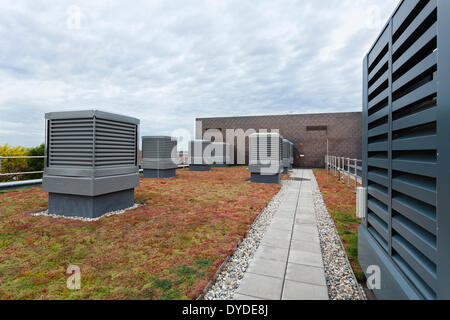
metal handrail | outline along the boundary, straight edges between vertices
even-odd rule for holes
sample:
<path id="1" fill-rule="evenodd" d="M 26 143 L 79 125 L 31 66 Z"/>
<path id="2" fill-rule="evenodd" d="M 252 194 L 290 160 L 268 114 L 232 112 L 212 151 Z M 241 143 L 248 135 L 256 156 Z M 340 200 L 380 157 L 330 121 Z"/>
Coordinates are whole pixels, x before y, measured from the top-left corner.
<path id="1" fill-rule="evenodd" d="M 347 175 L 347 186 L 350 187 L 351 185 L 351 179 L 355 181 L 355 192 L 358 186 L 358 179 L 362 180 L 362 173 L 360 176 L 359 172 L 362 172 L 362 160 L 328 155 L 325 155 L 325 166 L 327 170 L 327 177 L 330 170 L 334 176 L 338 178 L 338 180 L 345 184 L 345 178 Z"/>
<path id="2" fill-rule="evenodd" d="M 44 159 L 48 157 L 45 156 L 0 156 L 0 176 L 9 176 L 22 175 L 33 174 L 44 173 L 44 171 L 35 171 L 23 172 L 5 173 L 1 173 L 2 164 L 2 160 L 5 159 L 27 159 L 40 158 Z"/>

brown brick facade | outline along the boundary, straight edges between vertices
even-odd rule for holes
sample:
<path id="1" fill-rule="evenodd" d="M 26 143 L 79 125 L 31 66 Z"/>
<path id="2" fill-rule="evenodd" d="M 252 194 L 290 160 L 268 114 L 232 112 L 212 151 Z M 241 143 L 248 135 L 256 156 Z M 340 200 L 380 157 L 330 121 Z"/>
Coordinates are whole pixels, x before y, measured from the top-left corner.
<path id="1" fill-rule="evenodd" d="M 324 156 L 326 155 L 327 139 L 329 144 L 329 154 L 332 155 L 361 159 L 362 147 L 362 112 L 349 112 L 347 113 L 307 114 L 273 115 L 263 116 L 234 117 L 214 118 L 198 118 L 197 122 L 201 122 L 202 134 L 208 129 L 218 129 L 224 133 L 224 139 L 226 140 L 225 135 L 226 129 L 241 129 L 245 130 L 252 129 L 258 130 L 263 129 L 271 130 L 277 128 L 282 136 L 294 143 L 294 166 L 299 167 L 324 167 Z M 196 127 L 196 139 L 201 139 L 199 126 Z M 248 164 L 248 137 L 246 140 L 246 161 Z M 237 153 L 235 148 L 234 157 L 236 162 Z M 224 141 L 236 145 L 233 141 Z M 304 146 L 299 146 L 301 142 Z M 299 156 L 304 154 L 304 158 Z"/>

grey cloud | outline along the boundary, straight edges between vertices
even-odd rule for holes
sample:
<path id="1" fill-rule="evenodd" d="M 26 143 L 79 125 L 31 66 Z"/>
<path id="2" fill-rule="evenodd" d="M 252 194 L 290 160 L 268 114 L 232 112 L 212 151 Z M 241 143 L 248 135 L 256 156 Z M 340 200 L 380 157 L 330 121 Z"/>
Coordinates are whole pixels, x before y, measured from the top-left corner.
<path id="1" fill-rule="evenodd" d="M 142 119 L 141 134 L 171 134 L 175 129 L 186 128 L 193 134 L 194 118 L 199 117 L 309 112 L 352 111 L 361 109 L 361 63 L 364 55 L 399 0 L 373 0 L 347 1 L 330 0 L 276 1 L 262 0 L 257 2 L 216 0 L 212 1 L 135 1 L 131 3 L 115 1 L 60 1 L 50 4 L 45 1 L 20 1 L 6 0 L 0 6 L 0 143 L 20 144 L 28 146 L 36 145 L 44 140 L 43 121 L 44 113 L 49 111 L 94 108 L 136 116 Z M 82 10 L 81 29 L 72 31 L 66 27 L 68 8 L 74 4 Z M 375 6 L 383 19 L 375 26 L 364 25 L 365 8 Z"/>

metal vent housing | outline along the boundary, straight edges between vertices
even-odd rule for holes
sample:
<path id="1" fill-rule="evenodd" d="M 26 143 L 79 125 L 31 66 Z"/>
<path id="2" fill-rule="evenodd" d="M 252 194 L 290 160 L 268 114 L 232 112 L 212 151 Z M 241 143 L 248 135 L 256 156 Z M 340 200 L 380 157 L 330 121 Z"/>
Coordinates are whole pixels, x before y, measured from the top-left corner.
<path id="1" fill-rule="evenodd" d="M 381 287 L 373 291 L 379 299 L 450 299 L 450 172 L 448 168 L 450 161 L 450 89 L 450 0 L 407 0 L 401 2 L 365 58 L 363 64 L 363 187 L 367 189 L 366 215 L 359 230 L 359 260 L 364 271 L 372 265 L 379 265 L 382 277 Z"/>
<path id="2" fill-rule="evenodd" d="M 94 197 L 126 190 L 130 190 L 139 185 L 139 175 L 137 161 L 138 144 L 137 143 L 139 120 L 134 118 L 95 110 L 86 110 L 82 111 L 54 112 L 45 114 L 46 124 L 46 149 L 47 159 L 43 179 L 43 190 L 51 194 Z"/>

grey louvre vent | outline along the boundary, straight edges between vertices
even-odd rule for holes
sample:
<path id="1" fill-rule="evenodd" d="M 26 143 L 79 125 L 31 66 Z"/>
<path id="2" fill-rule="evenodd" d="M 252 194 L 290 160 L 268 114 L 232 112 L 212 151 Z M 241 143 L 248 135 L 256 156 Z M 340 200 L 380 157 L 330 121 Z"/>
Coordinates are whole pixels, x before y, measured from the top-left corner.
<path id="1" fill-rule="evenodd" d="M 360 229 L 359 242 L 359 259 L 364 269 L 371 265 L 380 265 L 384 281 L 392 279 L 392 283 L 374 291 L 380 298 L 403 299 L 450 299 L 450 243 L 449 194 L 449 146 L 448 142 L 450 117 L 449 81 L 450 63 L 450 1 L 422 0 L 402 1 L 365 59 L 363 81 L 364 131 L 363 142 L 363 183 L 367 190 L 367 216 Z"/>
<path id="2" fill-rule="evenodd" d="M 142 139 L 142 165 L 144 177 L 155 178 L 168 178 L 176 176 L 177 160 L 177 142 L 176 138 L 165 136 L 144 136 Z"/>
<path id="3" fill-rule="evenodd" d="M 190 171 L 209 171 L 213 162 L 211 141 L 201 140 L 194 140 L 189 142 L 189 161 L 190 161 L 189 165 Z"/>
<path id="4" fill-rule="evenodd" d="M 231 160 L 230 156 L 231 148 L 230 144 L 222 142 L 212 142 L 211 145 L 211 150 L 212 148 L 211 154 L 213 162 L 212 166 L 215 167 L 225 167 L 231 164 Z"/>
<path id="5" fill-rule="evenodd" d="M 251 174 L 251 178 L 252 182 L 271 183 L 280 183 L 280 173 L 283 167 L 282 157 L 283 147 L 283 138 L 277 133 L 255 133 L 249 136 L 249 150 L 250 148 L 249 157 L 249 170 Z"/>
<path id="6" fill-rule="evenodd" d="M 289 141 L 289 168 L 292 168 L 294 161 L 294 154 L 293 143 Z"/>
<path id="7" fill-rule="evenodd" d="M 86 111 L 56 112 L 46 114 L 46 143 L 47 161 L 43 179 L 43 190 L 49 192 L 49 211 L 56 214 L 84 216 L 91 217 L 100 215 L 107 211 L 115 210 L 133 202 L 134 188 L 139 185 L 139 177 L 137 163 L 137 140 L 139 119 L 93 110 Z"/>
<path id="8" fill-rule="evenodd" d="M 282 157 L 283 167 L 283 173 L 286 174 L 288 173 L 288 169 L 290 168 L 291 150 L 291 143 L 287 139 L 283 139 Z"/>

